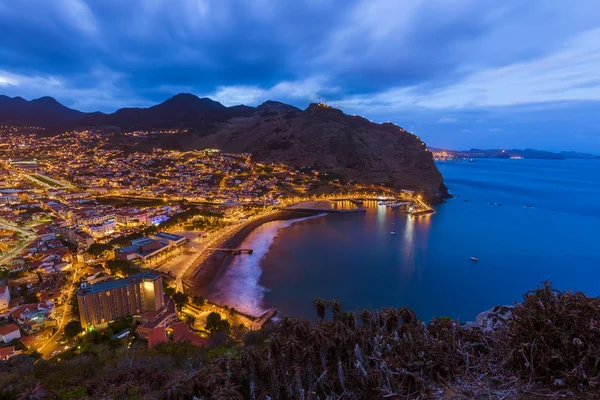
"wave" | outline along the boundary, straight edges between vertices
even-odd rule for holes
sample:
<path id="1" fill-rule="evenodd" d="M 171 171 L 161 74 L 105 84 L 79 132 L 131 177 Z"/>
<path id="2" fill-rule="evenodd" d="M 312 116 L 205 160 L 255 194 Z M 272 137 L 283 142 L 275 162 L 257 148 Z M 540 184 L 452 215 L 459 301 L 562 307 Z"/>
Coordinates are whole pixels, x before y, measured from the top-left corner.
<path id="1" fill-rule="evenodd" d="M 208 296 L 211 301 L 220 304 L 225 304 L 249 315 L 258 316 L 266 311 L 264 304 L 264 295 L 269 289 L 259 284 L 262 273 L 262 261 L 268 253 L 270 248 L 278 234 L 280 230 L 301 221 L 321 217 L 327 214 L 319 214 L 313 216 L 290 220 L 271 221 L 258 227 L 251 232 L 239 247 L 253 249 L 253 255 L 242 254 L 237 256 L 228 264 L 224 273 L 215 283 Z"/>

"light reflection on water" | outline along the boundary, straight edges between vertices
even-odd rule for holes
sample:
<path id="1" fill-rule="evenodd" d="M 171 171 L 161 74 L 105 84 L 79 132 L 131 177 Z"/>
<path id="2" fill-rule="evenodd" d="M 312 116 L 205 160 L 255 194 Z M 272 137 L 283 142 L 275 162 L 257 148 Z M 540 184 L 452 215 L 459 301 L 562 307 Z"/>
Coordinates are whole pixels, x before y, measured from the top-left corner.
<path id="1" fill-rule="evenodd" d="M 600 254 L 597 250 L 597 228 L 600 224 L 600 162 L 573 160 L 552 161 L 540 160 L 480 160 L 475 163 L 447 163 L 439 166 L 452 192 L 459 196 L 437 207 L 435 215 L 410 218 L 400 211 L 380 206 L 375 202 L 365 203 L 368 211 L 362 214 L 333 215 L 296 222 L 280 221 L 265 225 L 250 235 L 243 246 L 261 248 L 258 254 L 238 257 L 214 285 L 213 296 L 239 309 L 255 313 L 270 307 L 277 307 L 281 313 L 315 319 L 312 302 L 315 297 L 341 300 L 346 310 L 371 307 L 412 307 L 422 320 L 443 315 L 472 321 L 478 313 L 498 304 L 510 304 L 521 299 L 523 294 L 548 278 L 559 290 L 574 289 L 595 296 L 600 294 L 598 285 Z M 469 260 L 472 256 L 480 258 L 478 263 Z M 389 235 L 394 229 L 399 235 Z M 502 207 L 490 203 L 503 203 Z"/>

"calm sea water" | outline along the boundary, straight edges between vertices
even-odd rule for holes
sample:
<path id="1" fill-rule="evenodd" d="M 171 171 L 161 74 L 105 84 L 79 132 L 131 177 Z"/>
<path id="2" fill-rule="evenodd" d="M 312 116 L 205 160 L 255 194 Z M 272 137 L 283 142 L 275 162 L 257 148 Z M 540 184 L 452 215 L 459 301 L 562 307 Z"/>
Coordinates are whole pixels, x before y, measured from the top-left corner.
<path id="1" fill-rule="evenodd" d="M 411 306 L 421 319 L 427 320 L 435 316 L 446 316 L 472 321 L 476 314 L 498 304 L 510 304 L 521 299 L 523 293 L 534 288 L 544 280 L 549 280 L 560 290 L 572 289 L 596 296 L 600 294 L 600 161 L 568 160 L 477 160 L 477 162 L 440 162 L 438 166 L 450 190 L 456 197 L 437 207 L 434 216 L 413 218 L 371 202 L 367 214 L 329 215 L 293 221 L 276 221 L 261 226 L 248 237 L 243 246 L 255 249 L 254 255 L 241 255 L 231 263 L 212 287 L 210 297 L 250 313 L 258 314 L 269 307 L 277 307 L 281 313 L 315 319 L 312 301 L 315 297 L 341 300 L 347 311 L 370 307 Z M 470 261 L 470 256 L 479 257 L 479 262 Z M 396 236 L 390 235 L 391 230 L 399 232 Z"/>

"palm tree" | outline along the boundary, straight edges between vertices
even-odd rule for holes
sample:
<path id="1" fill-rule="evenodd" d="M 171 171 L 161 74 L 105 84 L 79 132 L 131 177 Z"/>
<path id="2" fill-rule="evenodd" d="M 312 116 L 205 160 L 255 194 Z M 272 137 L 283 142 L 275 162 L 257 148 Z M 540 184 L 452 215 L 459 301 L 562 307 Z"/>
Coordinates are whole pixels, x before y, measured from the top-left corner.
<path id="1" fill-rule="evenodd" d="M 21 392 L 17 398 L 17 400 L 42 400 L 50 398 L 50 394 L 43 386 L 39 381 L 34 386 L 30 386 L 30 387 Z"/>
<path id="2" fill-rule="evenodd" d="M 238 387 L 230 384 L 229 385 L 223 386 L 213 393 L 211 399 L 218 400 L 226 399 L 231 400 L 244 400 L 244 396 L 238 391 Z"/>
<path id="3" fill-rule="evenodd" d="M 354 312 L 348 312 L 346 311 L 342 313 L 342 320 L 348 327 L 349 328 L 353 330 L 355 328 L 356 324 L 356 316 Z"/>
<path id="4" fill-rule="evenodd" d="M 327 307 L 327 302 L 322 298 L 316 298 L 314 301 L 314 306 L 317 312 L 319 319 L 323 320 L 325 316 L 325 312 Z"/>
<path id="5" fill-rule="evenodd" d="M 415 312 L 410 308 L 408 307 L 404 307 L 399 310 L 399 313 L 401 317 L 404 324 L 407 324 L 419 322 Z"/>
<path id="6" fill-rule="evenodd" d="M 243 365 L 247 366 L 249 373 L 249 379 L 250 399 L 253 400 L 256 398 L 256 387 L 257 373 L 258 367 L 262 361 L 262 356 L 254 346 L 249 348 L 245 348 L 242 354 L 241 358 Z"/>
<path id="7" fill-rule="evenodd" d="M 384 311 L 385 325 L 388 332 L 392 332 L 393 330 L 397 328 L 399 319 L 399 317 L 403 316 L 398 309 L 394 308 L 385 308 Z"/>
<path id="8" fill-rule="evenodd" d="M 370 311 L 365 309 L 366 310 L 363 310 L 360 317 L 363 325 L 367 327 L 370 327 L 370 324 L 372 320 L 372 315 Z"/>
<path id="9" fill-rule="evenodd" d="M 186 315 L 185 319 L 187 324 L 192 328 L 193 328 L 196 322 L 196 318 L 195 316 L 190 314 L 186 314 Z"/>
<path id="10" fill-rule="evenodd" d="M 304 321 L 297 319 L 294 320 L 294 324 L 293 331 L 297 338 L 304 341 L 307 337 L 309 333 L 309 331 L 308 324 Z"/>
<path id="11" fill-rule="evenodd" d="M 179 380 L 173 380 L 166 385 L 161 391 L 161 399 L 166 400 L 179 400 L 188 399 L 192 398 L 192 392 L 190 386 L 186 382 Z"/>
<path id="12" fill-rule="evenodd" d="M 337 300 L 338 299 L 335 299 L 331 300 L 331 303 L 333 315 L 334 320 L 339 320 L 341 316 L 341 308 L 342 304 L 341 301 Z"/>

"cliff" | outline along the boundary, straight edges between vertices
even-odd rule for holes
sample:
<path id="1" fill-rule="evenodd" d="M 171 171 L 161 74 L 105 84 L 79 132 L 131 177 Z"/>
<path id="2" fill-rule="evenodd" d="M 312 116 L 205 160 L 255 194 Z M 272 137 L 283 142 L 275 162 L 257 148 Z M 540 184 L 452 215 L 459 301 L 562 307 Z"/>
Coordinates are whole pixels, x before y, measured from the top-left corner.
<path id="1" fill-rule="evenodd" d="M 373 123 L 361 117 L 347 115 L 338 109 L 312 104 L 304 111 L 280 103 L 268 102 L 258 107 L 251 116 L 233 118 L 214 127 L 209 134 L 198 139 L 195 145 L 199 147 L 219 148 L 225 151 L 251 153 L 256 160 L 285 162 L 291 165 L 317 168 L 343 180 L 366 184 L 384 184 L 398 189 L 405 188 L 421 191 L 432 201 L 439 201 L 447 196 L 447 190 L 443 183 L 443 179 L 434 163 L 432 154 L 419 138 L 399 127 L 390 123 L 380 124 Z"/>

